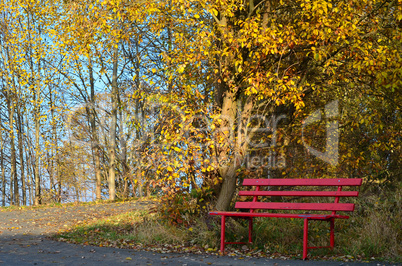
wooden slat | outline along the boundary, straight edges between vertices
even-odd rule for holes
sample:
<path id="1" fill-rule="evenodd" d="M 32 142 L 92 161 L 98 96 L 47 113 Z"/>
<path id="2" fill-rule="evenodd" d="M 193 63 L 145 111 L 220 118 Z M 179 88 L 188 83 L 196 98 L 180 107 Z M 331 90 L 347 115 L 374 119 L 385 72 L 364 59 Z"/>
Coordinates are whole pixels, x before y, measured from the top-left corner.
<path id="1" fill-rule="evenodd" d="M 356 178 L 350 179 L 244 179 L 243 184 L 245 186 L 360 186 L 362 182 L 362 179 Z"/>
<path id="2" fill-rule="evenodd" d="M 303 196 L 309 197 L 307 196 L 316 197 L 357 197 L 359 192 L 355 191 L 239 191 L 239 196 L 298 196 L 305 197 Z"/>
<path id="3" fill-rule="evenodd" d="M 301 210 L 322 211 L 354 211 L 354 204 L 348 203 L 294 203 L 272 202 L 236 202 L 235 208 L 242 209 L 261 209 L 284 210 Z"/>
<path id="4" fill-rule="evenodd" d="M 349 216 L 334 214 L 336 215 L 328 214 L 329 215 L 323 214 L 300 214 L 278 213 L 259 213 L 253 212 L 255 213 L 245 212 L 233 212 L 217 211 L 213 211 L 215 212 L 210 212 L 209 215 L 217 215 L 221 216 L 223 215 L 229 217 L 265 217 L 286 218 L 302 218 L 326 220 L 327 219 L 334 218 L 347 219 L 350 217 Z"/>

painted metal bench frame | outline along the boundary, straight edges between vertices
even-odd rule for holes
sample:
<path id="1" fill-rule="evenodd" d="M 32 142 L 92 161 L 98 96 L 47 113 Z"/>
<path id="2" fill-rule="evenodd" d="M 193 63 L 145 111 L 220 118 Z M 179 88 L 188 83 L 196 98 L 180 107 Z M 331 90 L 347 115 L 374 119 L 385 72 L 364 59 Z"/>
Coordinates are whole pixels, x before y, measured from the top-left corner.
<path id="1" fill-rule="evenodd" d="M 355 205 L 351 203 L 339 203 L 341 197 L 358 197 L 359 191 L 342 191 L 343 186 L 360 186 L 362 183 L 362 179 L 354 178 L 352 179 L 245 179 L 242 186 L 255 186 L 255 190 L 251 191 L 240 191 L 238 196 L 252 196 L 252 202 L 236 202 L 235 209 L 249 209 L 249 212 L 238 212 L 216 211 L 208 213 L 211 215 L 221 216 L 221 243 L 220 250 L 223 254 L 226 244 L 246 244 L 246 242 L 225 242 L 225 231 L 226 217 L 240 217 L 249 219 L 249 243 L 252 243 L 253 218 L 258 217 L 293 218 L 297 218 L 304 219 L 303 248 L 303 260 L 307 259 L 308 249 L 325 248 L 334 248 L 335 243 L 334 236 L 334 219 L 348 219 L 349 216 L 336 214 L 337 211 L 354 212 Z M 326 221 L 330 223 L 330 245 L 321 247 L 308 247 L 308 222 L 311 220 Z M 258 201 L 258 197 L 274 197 L 272 196 L 291 197 L 335 197 L 334 203 L 303 203 L 281 202 L 264 202 Z M 330 191 L 299 191 L 295 190 L 279 191 L 261 191 L 262 186 L 300 187 L 315 187 L 315 186 L 336 188 L 336 190 Z M 295 213 L 282 213 L 256 212 L 256 210 L 282 210 L 309 211 L 330 212 L 325 214 Z"/>

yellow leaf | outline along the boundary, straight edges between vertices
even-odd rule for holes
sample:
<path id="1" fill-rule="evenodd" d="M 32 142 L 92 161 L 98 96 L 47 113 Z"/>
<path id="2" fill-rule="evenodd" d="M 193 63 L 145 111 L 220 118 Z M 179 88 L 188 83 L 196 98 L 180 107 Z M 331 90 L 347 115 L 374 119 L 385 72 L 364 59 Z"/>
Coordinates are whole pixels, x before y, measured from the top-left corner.
<path id="1" fill-rule="evenodd" d="M 177 152 L 180 152 L 182 150 L 180 148 L 176 147 L 172 148 Z"/>
<path id="2" fill-rule="evenodd" d="M 217 16 L 218 15 L 218 11 L 217 10 L 213 8 L 214 9 L 209 10 L 211 11 L 213 15 Z"/>

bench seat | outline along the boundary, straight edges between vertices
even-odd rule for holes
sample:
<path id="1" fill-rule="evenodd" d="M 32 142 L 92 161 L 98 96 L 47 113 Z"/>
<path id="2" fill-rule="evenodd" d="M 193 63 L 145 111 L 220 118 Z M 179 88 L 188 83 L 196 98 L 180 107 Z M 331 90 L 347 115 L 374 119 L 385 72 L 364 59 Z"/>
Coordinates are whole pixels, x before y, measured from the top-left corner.
<path id="1" fill-rule="evenodd" d="M 329 215 L 317 214 L 299 214 L 277 213 L 260 213 L 238 212 L 221 212 L 215 211 L 217 212 L 211 212 L 208 214 L 213 215 L 217 215 L 221 216 L 223 215 L 227 217 L 264 217 L 285 218 L 299 218 L 303 219 L 307 218 L 317 220 L 327 220 L 332 218 L 347 219 L 349 218 L 349 216 L 341 215 L 335 215 L 327 214 Z"/>

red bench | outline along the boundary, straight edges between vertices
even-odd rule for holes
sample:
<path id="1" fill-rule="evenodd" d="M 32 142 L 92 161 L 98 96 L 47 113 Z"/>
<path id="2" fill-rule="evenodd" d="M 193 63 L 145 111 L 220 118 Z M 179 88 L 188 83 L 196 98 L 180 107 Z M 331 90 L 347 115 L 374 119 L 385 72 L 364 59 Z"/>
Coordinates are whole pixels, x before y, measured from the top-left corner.
<path id="1" fill-rule="evenodd" d="M 303 260 L 307 259 L 307 255 L 308 249 L 321 248 L 334 248 L 334 221 L 336 218 L 343 219 L 348 219 L 350 216 L 340 215 L 335 212 L 339 211 L 352 212 L 355 206 L 351 203 L 339 203 L 341 197 L 358 197 L 358 191 L 342 191 L 342 186 L 360 186 L 363 179 L 245 179 L 242 186 L 255 186 L 255 190 L 251 191 L 240 191 L 238 196 L 251 196 L 253 201 L 243 202 L 236 202 L 235 209 L 249 209 L 249 212 L 237 212 L 217 211 L 211 212 L 208 214 L 221 216 L 221 244 L 220 251 L 224 253 L 225 244 L 247 244 L 244 242 L 225 242 L 225 229 L 226 217 L 241 217 L 249 219 L 249 243 L 252 243 L 252 238 L 253 218 L 258 217 L 297 218 L 304 219 L 303 250 Z M 308 247 L 308 222 L 311 220 L 329 221 L 330 225 L 330 246 L 320 247 Z M 335 197 L 334 203 L 308 203 L 257 201 L 262 197 L 273 197 L 271 196 L 292 197 Z M 271 186 L 292 187 L 294 190 L 262 191 L 260 188 L 264 186 Z M 333 188 L 331 191 L 317 191 L 310 189 L 307 191 L 305 187 L 316 187 L 316 186 Z M 267 212 L 264 210 L 285 210 L 294 212 Z M 309 213 L 309 211 L 318 211 L 318 213 Z"/>

